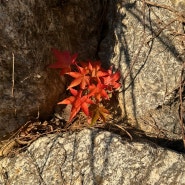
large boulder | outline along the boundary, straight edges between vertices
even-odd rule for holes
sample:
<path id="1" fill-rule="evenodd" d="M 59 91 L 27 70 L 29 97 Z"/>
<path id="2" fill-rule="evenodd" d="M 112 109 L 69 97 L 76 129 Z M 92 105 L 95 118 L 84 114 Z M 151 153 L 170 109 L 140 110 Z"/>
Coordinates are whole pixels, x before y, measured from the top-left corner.
<path id="1" fill-rule="evenodd" d="M 126 1 L 116 1 L 112 2 L 109 8 L 110 9 L 106 19 L 109 26 L 105 37 L 100 46 L 99 54 L 103 61 L 106 61 L 110 57 L 110 63 L 114 64 L 116 68 L 121 71 L 123 78 L 123 86 L 121 91 L 119 94 L 119 104 L 122 109 L 123 117 L 126 117 L 129 123 L 133 126 L 144 131 L 152 137 L 156 137 L 172 139 L 181 139 L 181 128 L 179 122 L 179 115 L 180 111 L 179 104 L 179 90 L 182 65 L 185 60 L 184 43 L 184 16 L 185 14 L 183 8 L 185 5 L 184 1 L 161 0 L 145 1 Z M 182 80 L 184 82 L 184 75 Z"/>
<path id="2" fill-rule="evenodd" d="M 96 184 L 99 185 L 135 185 L 142 184 L 147 185 L 161 184 L 165 185 L 172 184 L 176 184 L 180 185 L 185 184 L 185 172 L 184 168 L 185 162 L 183 154 L 179 154 L 173 151 L 159 147 L 159 146 L 146 140 L 131 141 L 112 133 L 95 129 L 85 129 L 79 132 L 49 135 L 38 139 L 27 148 L 25 152 L 17 155 L 13 158 L 3 158 L 0 162 L 0 184 L 23 185 L 41 184 L 46 185 L 56 185 L 60 184 L 67 185 L 86 185 Z"/>
<path id="3" fill-rule="evenodd" d="M 111 63 L 122 72 L 123 84 L 122 90 L 119 94 L 119 104 L 122 109 L 122 113 L 131 125 L 136 127 L 148 133 L 152 136 L 170 139 L 181 139 L 181 129 L 179 125 L 179 91 L 180 77 L 184 55 L 183 27 L 184 19 L 183 7 L 185 6 L 183 1 L 163 1 L 155 0 L 150 2 L 146 1 L 144 5 L 142 1 L 94 1 L 90 0 L 86 1 L 41 1 L 37 2 L 28 0 L 18 2 L 2 1 L 0 8 L 0 28 L 1 32 L 0 45 L 0 68 L 1 72 L 0 79 L 0 91 L 1 95 L 0 116 L 0 137 L 7 133 L 14 130 L 31 118 L 48 119 L 50 115 L 54 112 L 54 108 L 57 102 L 65 96 L 65 80 L 59 77 L 57 72 L 46 67 L 53 61 L 51 50 L 52 47 L 64 50 L 68 49 L 71 53 L 78 52 L 80 60 L 95 59 L 100 58 L 106 68 Z"/>
<path id="4" fill-rule="evenodd" d="M 29 146 L 24 152 L 18 153 L 19 148 L 11 152 L 15 157 L 1 157 L 0 162 L 0 184 L 76 184 L 165 184 L 185 184 L 184 155 L 159 146 L 155 143 L 163 144 L 159 141 L 181 140 L 181 129 L 179 125 L 179 90 L 180 78 L 184 56 L 184 49 L 182 37 L 184 33 L 184 18 L 178 11 L 183 11 L 184 1 L 163 0 L 143 1 L 121 0 L 109 1 L 94 0 L 46 1 L 42 0 L 38 2 L 27 0 L 19 1 L 1 1 L 0 12 L 0 28 L 1 32 L 0 43 L 0 70 L 0 91 L 1 95 L 0 116 L 0 136 L 15 129 L 31 117 L 36 117 L 45 119 L 52 114 L 57 101 L 65 96 L 65 80 L 59 77 L 57 72 L 46 68 L 53 61 L 50 50 L 52 46 L 62 50 L 66 49 L 73 53 L 78 51 L 80 60 L 94 59 L 99 56 L 106 68 L 111 63 L 120 70 L 123 78 L 123 86 L 117 98 L 124 118 L 131 125 L 143 131 L 149 136 L 149 140 L 139 138 L 132 141 L 109 132 L 95 129 L 86 129 L 80 132 L 48 135 L 38 139 Z M 7 148 L 16 143 L 13 137 L 13 142 L 8 143 Z M 111 103 L 116 110 L 117 101 Z M 151 142 L 155 136 L 156 143 Z M 123 129 L 128 135 L 128 130 Z M 115 119 L 112 123 L 117 123 Z"/>
<path id="5" fill-rule="evenodd" d="M 0 137 L 14 130 L 23 124 L 28 120 L 33 118 L 48 119 L 54 111 L 54 108 L 58 101 L 64 97 L 65 93 L 65 83 L 64 79 L 59 77 L 58 72 L 47 68 L 48 64 L 54 62 L 54 58 L 52 58 L 51 48 L 56 48 L 60 50 L 68 50 L 72 53 L 79 53 L 79 59 L 95 58 L 97 52 L 97 48 L 101 23 L 101 15 L 103 10 L 101 1 L 87 0 L 75 0 L 69 1 L 47 0 L 35 1 L 31 0 L 11 1 L 3 1 L 0 1 L 0 30 L 1 34 L 0 39 L 0 121 Z"/>

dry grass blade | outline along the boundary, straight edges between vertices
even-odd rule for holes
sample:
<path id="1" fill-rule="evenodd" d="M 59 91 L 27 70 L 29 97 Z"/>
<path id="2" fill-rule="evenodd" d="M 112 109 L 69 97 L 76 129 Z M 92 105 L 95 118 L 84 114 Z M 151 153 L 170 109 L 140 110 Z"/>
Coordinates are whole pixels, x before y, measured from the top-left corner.
<path id="1" fill-rule="evenodd" d="M 133 139 L 133 138 L 131 134 L 123 127 L 119 125 L 115 124 L 114 123 L 115 126 L 122 130 L 129 136 L 132 141 Z"/>

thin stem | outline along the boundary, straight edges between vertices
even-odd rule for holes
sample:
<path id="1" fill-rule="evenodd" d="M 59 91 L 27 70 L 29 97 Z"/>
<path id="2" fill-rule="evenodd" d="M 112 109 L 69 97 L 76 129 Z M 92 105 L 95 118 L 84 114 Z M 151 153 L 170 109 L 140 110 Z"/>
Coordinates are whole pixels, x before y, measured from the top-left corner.
<path id="1" fill-rule="evenodd" d="M 14 97 L 14 87 L 15 83 L 14 76 L 14 66 L 15 64 L 14 53 L 12 53 L 12 97 Z"/>

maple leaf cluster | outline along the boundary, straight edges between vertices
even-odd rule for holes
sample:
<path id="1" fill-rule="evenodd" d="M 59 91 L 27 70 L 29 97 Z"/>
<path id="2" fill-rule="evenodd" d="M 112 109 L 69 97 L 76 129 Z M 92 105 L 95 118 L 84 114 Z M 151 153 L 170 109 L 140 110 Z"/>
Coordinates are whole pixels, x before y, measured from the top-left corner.
<path id="1" fill-rule="evenodd" d="M 119 82 L 120 74 L 117 70 L 114 74 L 111 66 L 107 71 L 101 67 L 101 62 L 97 61 L 77 62 L 77 54 L 71 55 L 69 51 L 65 51 L 61 52 L 56 49 L 51 49 L 57 61 L 49 66 L 51 68 L 60 68 L 60 75 L 67 75 L 71 76 L 73 80 L 72 80 L 70 84 L 67 88 L 70 92 L 71 96 L 58 103 L 59 104 L 71 104 L 72 106 L 69 121 L 70 123 L 79 111 L 83 111 L 87 117 L 89 122 L 92 124 L 96 123 L 96 121 L 100 119 L 106 122 L 106 117 L 109 112 L 101 103 L 103 99 L 109 100 L 109 96 L 114 90 L 118 89 L 121 85 Z"/>

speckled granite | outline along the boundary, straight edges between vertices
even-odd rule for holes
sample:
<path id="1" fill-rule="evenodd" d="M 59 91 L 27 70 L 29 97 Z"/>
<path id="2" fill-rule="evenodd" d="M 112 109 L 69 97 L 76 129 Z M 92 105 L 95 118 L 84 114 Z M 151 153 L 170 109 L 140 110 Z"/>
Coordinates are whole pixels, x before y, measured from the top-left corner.
<path id="1" fill-rule="evenodd" d="M 13 158 L 5 158 L 0 161 L 1 172 L 0 177 L 0 184 L 23 185 L 33 185 L 37 184 L 46 185 L 56 185 L 60 184 L 67 185 L 137 185 L 154 185 L 161 184 L 165 185 L 174 184 L 182 185 L 185 184 L 185 168 L 184 170 L 185 161 L 184 155 L 176 153 L 167 149 L 164 149 L 146 141 L 138 142 L 121 139 L 119 136 L 106 131 L 102 131 L 95 129 L 92 130 L 86 129 L 76 133 L 69 133 L 54 135 L 50 135 L 38 139 L 23 153 L 19 154 Z"/>

